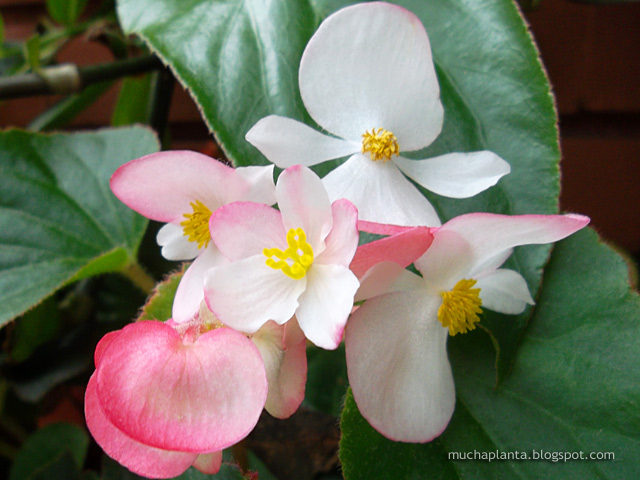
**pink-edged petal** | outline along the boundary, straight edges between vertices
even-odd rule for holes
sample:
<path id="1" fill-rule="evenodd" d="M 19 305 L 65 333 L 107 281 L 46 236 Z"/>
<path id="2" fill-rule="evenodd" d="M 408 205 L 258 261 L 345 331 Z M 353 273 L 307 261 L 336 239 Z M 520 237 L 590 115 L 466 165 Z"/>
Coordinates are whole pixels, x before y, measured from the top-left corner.
<path id="1" fill-rule="evenodd" d="M 301 165 L 296 165 L 286 169 L 279 177 L 276 186 L 276 195 L 283 222 L 286 230 L 294 228 L 302 228 L 306 235 L 307 241 L 311 246 L 316 257 L 325 249 L 324 241 L 333 225 L 332 210 L 328 195 L 319 177 L 308 168 Z"/>
<path id="2" fill-rule="evenodd" d="M 183 214 L 192 212 L 191 202 L 198 200 L 207 206 L 211 211 L 230 201 L 226 191 L 248 190 L 245 180 L 235 174 L 233 169 L 210 157 L 192 151 L 166 151 L 148 155 L 127 163 L 119 168 L 112 176 L 110 183 L 113 193 L 124 203 L 137 212 L 151 219 L 163 222 L 180 222 L 183 218 Z"/>
<path id="3" fill-rule="evenodd" d="M 258 149 L 268 159 L 281 168 L 286 168 L 298 164 L 310 166 L 332 159 L 343 157 L 360 151 L 362 142 L 351 142 L 325 135 L 298 121 L 275 115 L 270 115 L 257 122 L 246 135 L 246 140 Z"/>
<path id="4" fill-rule="evenodd" d="M 141 443 L 165 450 L 201 453 L 221 450 L 243 439 L 254 427 L 263 408 L 267 393 L 267 381 L 261 356 L 253 344 L 245 335 L 228 328 L 220 328 L 204 333 L 191 343 L 184 343 L 175 329 L 163 323 L 146 321 L 127 325 L 104 353 L 97 371 L 97 393 L 105 415 L 124 434 Z"/>
<path id="5" fill-rule="evenodd" d="M 93 374 L 88 383 L 85 395 L 85 413 L 87 426 L 96 441 L 107 455 L 136 474 L 152 478 L 172 478 L 187 470 L 197 457 L 195 453 L 171 451 L 164 450 L 145 445 L 130 438 L 113 425 L 105 415 L 103 411 L 97 394 L 96 381 L 96 373 Z"/>
<path id="6" fill-rule="evenodd" d="M 333 227 L 325 240 L 326 248 L 322 253 L 315 258 L 315 262 L 323 264 L 334 264 L 348 267 L 352 260 L 358 246 L 359 236 L 357 228 L 357 210 L 354 205 L 347 200 L 343 199 L 335 201 L 332 205 Z"/>
<path id="7" fill-rule="evenodd" d="M 426 295 L 423 291 L 392 293 L 369 300 L 354 313 L 347 326 L 345 342 L 349 381 L 359 410 L 374 428 L 391 440 L 409 442 L 427 442 L 440 435 L 447 425 L 454 409 L 455 397 L 454 384 L 446 350 L 448 331 L 442 327 L 436 318 L 441 299 L 437 296 Z"/>
<path id="8" fill-rule="evenodd" d="M 199 471 L 205 474 L 210 475 L 217 473 L 220 469 L 222 461 L 222 451 L 198 455 L 196 459 L 193 463 L 193 467 Z"/>
<path id="9" fill-rule="evenodd" d="M 290 335 L 297 341 L 293 342 L 287 342 L 285 336 L 285 330 L 292 326 L 300 331 L 296 319 L 292 319 L 282 326 L 278 325 L 274 322 L 268 322 L 257 332 L 251 338 L 261 354 L 265 365 L 269 387 L 265 408 L 273 417 L 282 419 L 290 417 L 298 408 L 304 399 L 307 369 L 306 352 L 306 340 L 304 335 Z"/>
<path id="10" fill-rule="evenodd" d="M 243 190 L 228 192 L 227 202 L 236 201 L 247 201 L 272 205 L 276 203 L 275 194 L 275 184 L 273 178 L 274 165 L 256 166 L 239 167 L 235 169 L 236 175 L 245 180 L 248 188 L 241 183 L 237 183 Z"/>
<path id="11" fill-rule="evenodd" d="M 530 293 L 525 279 L 518 273 L 514 271 L 505 269 L 499 269 L 484 276 L 478 278 L 475 287 L 480 289 L 480 297 L 482 301 L 482 307 L 505 314 L 517 314 L 522 313 L 528 304 L 532 305 L 535 303 Z"/>
<path id="12" fill-rule="evenodd" d="M 210 244 L 193 262 L 186 270 L 178 286 L 174 299 L 172 310 L 173 319 L 177 324 L 187 322 L 193 318 L 199 310 L 201 303 L 204 298 L 204 281 L 206 272 L 211 268 L 230 263 L 214 245 Z"/>
<path id="13" fill-rule="evenodd" d="M 306 337 L 317 346 L 326 349 L 335 349 L 340 344 L 344 327 L 353 306 L 354 296 L 359 286 L 359 282 L 355 276 L 348 268 L 337 265 L 330 265 L 314 264 L 307 273 L 307 287 L 305 291 L 300 297 L 300 305 L 296 312 L 298 322 Z"/>
<path id="14" fill-rule="evenodd" d="M 171 260 L 189 260 L 195 258 L 202 251 L 198 247 L 197 242 L 189 241 L 187 236 L 185 236 L 183 227 L 175 224 L 167 223 L 158 231 L 156 238 L 157 242 L 162 248 L 161 252 L 164 258 Z"/>
<path id="15" fill-rule="evenodd" d="M 355 301 L 359 301 L 382 295 L 387 293 L 414 290 L 422 288 L 424 284 L 420 277 L 394 262 L 386 261 L 375 265 L 367 271 L 360 281 L 360 286 L 355 297 Z"/>
<path id="16" fill-rule="evenodd" d="M 407 231 L 415 228 L 411 226 L 403 226 L 384 224 L 360 220 L 358 222 L 358 230 L 364 232 L 382 235 L 393 235 Z"/>
<path id="17" fill-rule="evenodd" d="M 468 153 L 451 153 L 424 160 L 412 160 L 401 157 L 392 159 L 403 173 L 428 190 L 443 196 L 454 198 L 469 198 L 496 184 L 500 178 L 510 172 L 510 165 L 494 153 L 489 151 L 479 151 Z"/>
<path id="18" fill-rule="evenodd" d="M 429 41 L 422 23 L 415 15 L 401 7 L 381 2 L 369 4 L 356 5 L 342 9 L 325 20 L 310 40 L 302 56 L 299 73 L 300 92 L 304 103 L 311 117 L 326 130 L 342 138 L 359 142 L 365 131 L 380 127 L 390 131 L 397 137 L 401 151 L 413 151 L 429 145 L 439 134 L 442 126 L 443 112 Z"/>
<path id="19" fill-rule="evenodd" d="M 444 231 L 455 232 L 463 238 L 472 246 L 476 264 L 484 264 L 489 259 L 493 258 L 514 247 L 522 245 L 551 243 L 562 239 L 581 229 L 589 223 L 589 218 L 584 216 L 572 214 L 560 215 L 527 215 L 513 216 L 483 213 L 475 213 L 456 217 L 448 222 L 435 234 L 436 239 Z"/>
<path id="20" fill-rule="evenodd" d="M 252 256 L 262 254 L 264 248 L 274 248 L 287 249 L 286 231 L 282 221 L 281 213 L 273 208 L 263 204 L 248 202 L 234 202 L 220 208 L 213 213 L 210 220 L 209 226 L 213 241 L 222 253 L 232 261 L 238 260 Z"/>
<path id="21" fill-rule="evenodd" d="M 210 269 L 205 276 L 205 299 L 209 308 L 222 323 L 242 332 L 254 333 L 269 320 L 273 320 L 279 324 L 283 324 L 292 317 L 298 307 L 298 299 L 307 286 L 306 277 L 296 281 L 280 271 L 267 266 L 265 257 L 261 255 L 237 261 L 231 264 Z"/>
<path id="22" fill-rule="evenodd" d="M 399 264 L 402 268 L 406 267 L 412 263 L 424 253 L 431 244 L 433 240 L 433 236 L 428 227 L 416 227 L 394 235 L 362 245 L 358 248 L 351 264 L 350 268 L 359 279 L 373 266 L 379 263 L 389 261 Z"/>
<path id="23" fill-rule="evenodd" d="M 439 226 L 440 222 L 434 209 L 424 196 L 407 180 L 393 162 L 382 163 L 381 161 L 375 162 L 361 154 L 356 154 L 322 179 L 331 200 L 345 198 L 349 200 L 357 207 L 359 220 L 401 226 Z"/>
<path id="24" fill-rule="evenodd" d="M 115 338 L 120 334 L 121 330 L 117 330 L 108 333 L 104 335 L 98 343 L 95 350 L 94 355 L 94 363 L 97 369 L 103 354 Z"/>

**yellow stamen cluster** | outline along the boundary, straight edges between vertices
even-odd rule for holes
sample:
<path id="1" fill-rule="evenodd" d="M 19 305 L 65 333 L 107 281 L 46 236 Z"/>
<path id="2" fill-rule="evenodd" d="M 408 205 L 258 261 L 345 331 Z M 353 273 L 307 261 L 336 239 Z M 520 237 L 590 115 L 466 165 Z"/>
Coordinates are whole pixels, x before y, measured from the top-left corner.
<path id="1" fill-rule="evenodd" d="M 458 333 L 463 333 L 475 329 L 475 324 L 480 321 L 478 314 L 482 313 L 481 305 L 482 301 L 480 297 L 480 288 L 471 288 L 476 284 L 476 280 L 472 279 L 463 279 L 458 281 L 451 291 L 441 292 L 443 300 L 437 314 L 438 319 L 444 327 L 449 329 L 449 333 L 452 337 Z"/>
<path id="2" fill-rule="evenodd" d="M 198 243 L 198 248 L 207 247 L 211 238 L 209 228 L 209 222 L 212 212 L 203 204 L 198 199 L 194 202 L 190 203 L 194 213 L 187 213 L 182 215 L 187 219 L 179 224 L 183 227 L 183 235 L 188 237 L 189 241 Z"/>
<path id="3" fill-rule="evenodd" d="M 363 137 L 362 148 L 362 153 L 369 152 L 370 156 L 373 161 L 382 160 L 386 162 L 390 160 L 392 155 L 399 155 L 399 146 L 396 137 L 390 132 L 382 128 L 372 129 L 371 132 L 366 131 L 362 136 Z"/>
<path id="4" fill-rule="evenodd" d="M 298 280 L 304 278 L 314 259 L 314 254 L 311 246 L 306 240 L 306 234 L 302 228 L 298 228 L 289 230 L 286 237 L 288 248 L 283 251 L 277 248 L 264 248 L 263 253 L 267 258 L 266 265 L 274 269 L 280 269 L 283 273 L 292 278 Z"/>

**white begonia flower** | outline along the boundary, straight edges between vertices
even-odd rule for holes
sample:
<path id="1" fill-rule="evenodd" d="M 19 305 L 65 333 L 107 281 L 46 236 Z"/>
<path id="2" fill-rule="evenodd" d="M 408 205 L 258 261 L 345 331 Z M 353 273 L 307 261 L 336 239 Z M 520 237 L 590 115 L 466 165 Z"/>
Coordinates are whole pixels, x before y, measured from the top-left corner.
<path id="1" fill-rule="evenodd" d="M 252 127 L 245 138 L 277 166 L 285 168 L 295 164 L 314 165 L 329 160 L 351 155 L 348 160 L 326 176 L 323 181 L 331 199 L 348 198 L 359 210 L 359 220 L 405 226 L 439 226 L 440 222 L 434 208 L 405 175 L 423 187 L 440 195 L 456 198 L 471 197 L 496 184 L 499 179 L 510 171 L 509 164 L 492 152 L 452 153 L 424 160 L 412 160 L 401 156 L 400 152 L 417 151 L 431 144 L 441 132 L 443 121 L 443 109 L 428 36 L 421 22 L 414 14 L 399 6 L 377 2 L 355 5 L 338 11 L 323 22 L 308 43 L 300 62 L 299 83 L 301 97 L 310 116 L 333 137 L 321 133 L 296 120 L 274 115 L 263 118 Z"/>

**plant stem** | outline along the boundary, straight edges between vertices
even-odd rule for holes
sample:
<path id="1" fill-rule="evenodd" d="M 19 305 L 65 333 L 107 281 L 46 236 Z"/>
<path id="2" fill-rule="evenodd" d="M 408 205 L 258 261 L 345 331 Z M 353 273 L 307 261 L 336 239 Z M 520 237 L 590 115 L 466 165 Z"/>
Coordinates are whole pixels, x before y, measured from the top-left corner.
<path id="1" fill-rule="evenodd" d="M 136 262 L 131 262 L 120 272 L 132 281 L 132 282 L 146 294 L 150 294 L 155 287 L 156 283 L 154 279 Z"/>
<path id="2" fill-rule="evenodd" d="M 42 68 L 39 74 L 31 73 L 0 78 L 0 100 L 30 96 L 54 94 L 68 94 L 75 93 L 92 84 L 104 81 L 151 71 L 160 70 L 164 68 L 160 60 L 152 55 L 83 67 L 79 67 L 73 64 L 66 64 L 50 67 Z"/>

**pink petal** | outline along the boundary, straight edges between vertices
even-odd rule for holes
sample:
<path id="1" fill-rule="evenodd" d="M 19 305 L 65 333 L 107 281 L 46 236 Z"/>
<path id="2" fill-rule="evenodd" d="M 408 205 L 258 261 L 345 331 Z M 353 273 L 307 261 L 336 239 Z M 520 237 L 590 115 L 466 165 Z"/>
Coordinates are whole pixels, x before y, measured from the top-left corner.
<path id="1" fill-rule="evenodd" d="M 89 381 L 85 395 L 85 413 L 87 425 L 93 437 L 107 455 L 136 474 L 153 478 L 171 478 L 179 475 L 189 468 L 198 455 L 194 453 L 171 451 L 164 450 L 145 445 L 128 437 L 110 422 L 103 412 L 97 392 L 97 374 L 93 374 Z"/>
<path id="2" fill-rule="evenodd" d="M 205 299 L 209 308 L 222 323 L 242 332 L 253 333 L 269 320 L 274 320 L 281 325 L 292 317 L 298 307 L 298 299 L 308 284 L 306 278 L 298 280 L 289 277 L 282 272 L 266 265 L 264 254 L 237 261 L 231 264 L 210 269 L 205 278 Z"/>
<path id="3" fill-rule="evenodd" d="M 305 291 L 300 297 L 300 305 L 295 313 L 301 328 L 307 338 L 317 346 L 326 349 L 335 349 L 340 344 L 344 327 L 353 306 L 354 297 L 359 285 L 357 278 L 348 268 L 337 265 L 314 264 L 307 273 L 307 287 Z"/>
<path id="4" fill-rule="evenodd" d="M 285 170 L 281 174 L 276 185 L 276 196 L 278 200 L 278 204 L 286 230 L 302 227 L 316 257 L 325 249 L 324 241 L 333 224 L 331 204 L 326 191 L 320 179 L 313 171 L 301 165 L 296 165 Z"/>
<path id="5" fill-rule="evenodd" d="M 402 226 L 439 226 L 440 222 L 434 209 L 425 197 L 404 176 L 393 162 L 382 163 L 373 161 L 361 154 L 356 154 L 322 179 L 332 201 L 342 198 L 350 200 L 358 209 L 358 218 L 363 221 Z"/>
<path id="6" fill-rule="evenodd" d="M 235 202 L 219 208 L 212 214 L 209 226 L 213 241 L 223 254 L 232 261 L 262 254 L 264 248 L 274 248 L 287 249 L 286 232 L 280 212 L 263 204 L 247 202 Z"/>
<path id="7" fill-rule="evenodd" d="M 326 264 L 336 264 L 348 267 L 355 253 L 358 246 L 359 236 L 357 228 L 357 209 L 348 200 L 342 199 L 335 201 L 332 205 L 333 227 L 325 240 L 326 248 L 320 255 L 316 257 L 315 262 Z"/>
<path id="8" fill-rule="evenodd" d="M 257 122 L 246 135 L 246 140 L 260 150 L 265 157 L 281 168 L 286 168 L 298 164 L 310 166 L 332 159 L 343 157 L 361 150 L 361 141 L 355 143 L 325 135 L 298 121 L 275 115 L 270 115 Z"/>
<path id="9" fill-rule="evenodd" d="M 220 469 L 222 461 L 222 451 L 198 455 L 196 459 L 193 463 L 193 467 L 199 471 L 206 474 L 211 475 L 217 473 Z"/>
<path id="10" fill-rule="evenodd" d="M 118 169 L 113 175 L 110 182 L 113 193 L 124 203 L 141 214 L 151 219 L 167 223 L 174 222 L 178 223 L 183 220 L 183 214 L 192 212 L 191 202 L 198 200 L 207 206 L 212 211 L 231 200 L 227 196 L 228 191 L 236 192 L 248 190 L 247 182 L 235 174 L 233 169 L 207 156 L 192 151 L 166 151 L 148 155 L 129 162 Z"/>
<path id="11" fill-rule="evenodd" d="M 387 261 L 395 262 L 404 268 L 411 264 L 424 253 L 431 244 L 433 240 L 433 236 L 428 227 L 416 227 L 400 233 L 363 245 L 358 248 L 351 264 L 350 268 L 359 279 L 373 266 L 379 263 Z"/>
<path id="12" fill-rule="evenodd" d="M 295 329 L 300 330 L 295 319 L 292 319 L 282 326 L 278 325 L 273 322 L 268 322 L 256 333 L 251 338 L 263 357 L 269 385 L 269 389 L 265 409 L 273 416 L 281 419 L 288 418 L 296 411 L 304 399 L 307 369 L 306 352 L 306 338 L 302 335 L 293 335 L 295 341 L 286 342 L 285 329 Z"/>
<path id="13" fill-rule="evenodd" d="M 447 425 L 454 409 L 455 399 L 454 384 L 446 350 L 448 332 L 437 320 L 437 310 L 441 302 L 439 296 L 428 295 L 423 291 L 392 293 L 371 299 L 354 312 L 346 328 L 346 353 L 349 381 L 359 410 L 374 428 L 391 440 L 407 442 L 427 442 L 440 435 Z"/>
<path id="14" fill-rule="evenodd" d="M 160 322 L 139 322 L 126 326 L 103 354 L 97 374 L 97 390 L 104 413 L 114 426 L 136 441 L 161 449 L 200 453 L 218 451 L 244 438 L 255 425 L 263 408 L 267 393 L 266 376 L 261 356 L 251 341 L 239 332 L 226 328 L 220 328 L 204 333 L 192 343 L 186 345 L 174 329 Z"/>
<path id="15" fill-rule="evenodd" d="M 387 262 L 378 263 L 368 270 L 360 280 L 360 286 L 355 297 L 355 301 L 359 301 L 382 295 L 387 293 L 403 291 L 416 290 L 424 287 L 424 282 L 421 277 L 407 270 L 396 263 L 385 261 Z"/>
<path id="16" fill-rule="evenodd" d="M 411 226 L 403 226 L 384 224 L 360 220 L 358 222 L 358 230 L 364 232 L 382 235 L 392 235 L 404 232 L 414 228 L 416 228 Z"/>
<path id="17" fill-rule="evenodd" d="M 216 266 L 227 264 L 230 262 L 220 252 L 215 245 L 210 244 L 193 262 L 187 269 L 179 283 L 174 299 L 172 310 L 173 320 L 177 323 L 181 323 L 188 322 L 198 313 L 201 303 L 204 299 L 204 280 L 207 271 Z"/>
<path id="18" fill-rule="evenodd" d="M 235 191 L 231 190 L 227 191 L 227 203 L 234 201 L 247 201 L 272 205 L 276 203 L 275 194 L 275 186 L 273 178 L 274 165 L 256 166 L 238 167 L 234 170 L 237 176 L 245 180 L 246 184 L 238 183 L 240 190 Z M 237 184 L 231 184 L 232 187 Z"/>
<path id="19" fill-rule="evenodd" d="M 400 157 L 392 159 L 403 173 L 428 190 L 443 196 L 454 198 L 469 198 L 496 184 L 499 179 L 510 172 L 510 165 L 491 151 L 480 151 L 468 153 L 451 153 L 424 160 L 412 160 Z"/>
<path id="20" fill-rule="evenodd" d="M 327 131 L 347 140 L 360 141 L 366 130 L 383 127 L 396 135 L 401 151 L 413 151 L 428 145 L 440 134 L 443 118 L 443 110 L 428 37 L 420 20 L 410 12 L 398 6 L 379 2 L 343 8 L 324 21 L 310 40 L 302 56 L 299 73 L 300 93 L 310 116 Z"/>
<path id="21" fill-rule="evenodd" d="M 111 344 L 114 339 L 120 334 L 121 330 L 117 330 L 108 333 L 104 335 L 98 343 L 96 347 L 94 354 L 94 362 L 97 369 L 103 354 L 106 350 Z"/>

